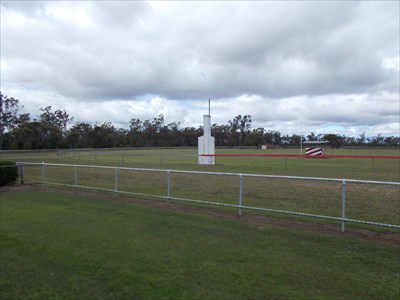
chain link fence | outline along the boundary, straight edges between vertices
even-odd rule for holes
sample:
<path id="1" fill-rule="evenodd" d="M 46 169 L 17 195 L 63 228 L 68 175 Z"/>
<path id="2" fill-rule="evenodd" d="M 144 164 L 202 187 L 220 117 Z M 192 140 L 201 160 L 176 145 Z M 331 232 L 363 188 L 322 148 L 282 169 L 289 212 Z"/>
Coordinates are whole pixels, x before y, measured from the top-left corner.
<path id="1" fill-rule="evenodd" d="M 184 201 L 232 207 L 237 209 L 240 216 L 246 210 L 255 210 L 334 220 L 341 222 L 341 230 L 345 231 L 345 223 L 359 223 L 396 228 L 400 228 L 400 182 L 389 182 L 303 177 L 229 173 L 169 170 L 132 168 L 97 166 L 18 162 L 21 183 L 27 182 L 38 183 L 45 185 L 58 185 L 99 190 L 161 198 L 167 201 Z"/>

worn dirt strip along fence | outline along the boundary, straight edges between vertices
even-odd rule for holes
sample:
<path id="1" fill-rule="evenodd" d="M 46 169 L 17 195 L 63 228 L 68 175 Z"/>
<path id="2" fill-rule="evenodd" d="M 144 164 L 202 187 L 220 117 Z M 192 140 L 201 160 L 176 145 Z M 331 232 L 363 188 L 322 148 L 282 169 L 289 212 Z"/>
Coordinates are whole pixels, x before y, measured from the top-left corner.
<path id="1" fill-rule="evenodd" d="M 180 201 L 230 207 L 237 209 L 239 216 L 246 210 L 253 210 L 340 221 L 341 229 L 344 233 L 346 223 L 359 223 L 400 229 L 400 182 L 388 182 L 325 178 L 228 173 L 153 169 L 82 165 L 18 162 L 21 183 L 27 182 L 38 183 L 45 185 L 58 185 L 79 188 L 92 189 L 132 195 L 152 197 L 164 199 L 168 204 L 172 201 Z"/>

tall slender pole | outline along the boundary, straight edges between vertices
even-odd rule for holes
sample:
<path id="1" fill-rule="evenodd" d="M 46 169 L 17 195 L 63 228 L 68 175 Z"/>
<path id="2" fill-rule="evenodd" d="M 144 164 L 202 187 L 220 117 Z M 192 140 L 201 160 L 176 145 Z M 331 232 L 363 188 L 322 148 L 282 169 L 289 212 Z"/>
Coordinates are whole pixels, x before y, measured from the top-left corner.
<path id="1" fill-rule="evenodd" d="M 76 193 L 77 187 L 77 180 L 78 178 L 77 179 L 78 174 L 77 171 L 77 167 L 75 164 L 74 169 L 74 189 Z"/>
<path id="2" fill-rule="evenodd" d="M 300 151 L 301 149 L 300 154 L 303 155 L 302 144 L 302 122 L 303 124 L 302 120 L 302 116 L 301 119 L 301 123 L 300 128 L 301 126 L 300 131 Z"/>
<path id="3" fill-rule="evenodd" d="M 115 198 L 117 196 L 118 188 L 118 179 L 119 169 L 117 168 L 115 168 L 115 179 L 114 190 L 114 194 Z"/>
<path id="4" fill-rule="evenodd" d="M 346 181 L 344 180 L 342 180 L 342 217 L 341 228 L 341 232 L 345 232 L 345 220 L 346 202 Z"/>
<path id="5" fill-rule="evenodd" d="M 20 183 L 23 184 L 24 184 L 24 168 L 22 164 L 20 166 Z"/>
<path id="6" fill-rule="evenodd" d="M 169 199 L 170 201 L 171 191 L 171 183 L 170 176 L 171 178 L 171 173 L 168 169 L 167 174 L 167 205 L 168 207 L 170 203 Z"/>
<path id="7" fill-rule="evenodd" d="M 242 216 L 242 211 L 243 195 L 243 178 L 242 174 L 240 174 L 239 181 L 239 207 L 238 205 L 239 211 L 238 210 L 239 216 Z"/>
<path id="8" fill-rule="evenodd" d="M 210 97 L 208 100 L 208 114 L 211 118 L 211 111 L 210 106 L 211 108 L 210 103 Z M 211 123 L 210 126 L 210 134 L 211 136 L 211 131 L 212 127 L 211 129 Z"/>
<path id="9" fill-rule="evenodd" d="M 42 163 L 42 180 L 41 178 L 42 183 L 42 187 L 44 187 L 45 179 L 45 165 L 43 160 Z"/>

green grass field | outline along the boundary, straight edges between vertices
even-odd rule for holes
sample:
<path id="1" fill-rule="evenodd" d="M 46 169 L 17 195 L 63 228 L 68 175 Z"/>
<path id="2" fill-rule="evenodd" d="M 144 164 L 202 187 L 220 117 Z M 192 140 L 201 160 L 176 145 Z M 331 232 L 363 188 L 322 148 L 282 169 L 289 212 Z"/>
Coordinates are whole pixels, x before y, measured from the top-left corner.
<path id="1" fill-rule="evenodd" d="M 193 213 L 166 207 L 161 203 L 156 208 L 148 204 L 128 203 L 123 198 L 97 194 L 80 195 L 53 190 L 30 188 L 26 190 L 2 193 L 1 198 L 0 240 L 1 252 L 0 293 L 2 299 L 351 299 L 399 299 L 399 241 L 385 241 L 374 235 L 374 241 L 358 235 L 344 234 L 334 230 L 327 232 L 318 227 L 292 226 L 249 218 L 218 218 L 206 213 Z"/>
<path id="2" fill-rule="evenodd" d="M 394 181 L 399 182 L 399 159 L 321 159 L 254 157 L 217 157 L 217 166 L 197 166 L 196 149 L 146 149 L 120 150 L 116 150 L 2 153 L 5 158 L 21 161 L 48 162 L 85 165 L 100 165 L 177 170 L 191 170 L 282 175 L 288 175 Z M 341 202 L 342 198 L 341 181 L 314 181 L 288 179 L 244 177 L 243 196 L 242 204 L 245 206 L 327 216 L 337 218 L 341 217 Z M 395 185 L 376 185 L 357 183 L 348 183 L 346 189 L 346 218 L 363 221 L 399 225 L 400 206 L 399 197 L 399 187 Z M 205 175 L 171 172 L 171 197 L 222 203 L 228 205 L 238 205 L 239 176 Z M 75 170 L 71 167 L 46 166 L 44 173 L 45 183 L 79 186 L 112 191 L 115 187 L 115 170 L 94 168 L 80 167 Z M 167 172 L 132 171 L 120 169 L 118 173 L 118 191 L 161 197 L 167 197 Z M 335 149 L 335 155 L 369 155 L 392 156 L 397 154 L 397 149 Z M 274 149 L 266 151 L 251 149 L 218 149 L 217 153 L 257 154 L 261 153 L 282 154 L 295 154 L 300 149 Z M 23 168 L 25 182 L 42 182 L 41 166 Z M 350 226 L 359 226 L 354 223 Z"/>
<path id="3" fill-rule="evenodd" d="M 17 161 L 23 161 L 55 163 L 100 165 L 145 168 L 155 168 L 177 170 L 194 170 L 205 171 L 283 175 L 338 178 L 389 181 L 400 182 L 400 159 L 320 159 L 255 157 L 216 157 L 216 166 L 202 166 L 197 164 L 197 149 L 154 149 L 119 150 L 77 151 L 1 153 L 1 159 L 9 159 Z M 400 156 L 400 148 L 392 149 L 341 149 L 327 149 L 327 154 L 344 155 L 355 155 Z M 216 149 L 217 154 L 229 153 L 246 154 L 300 154 L 300 149 L 287 149 L 281 148 L 268 150 L 244 149 Z"/>

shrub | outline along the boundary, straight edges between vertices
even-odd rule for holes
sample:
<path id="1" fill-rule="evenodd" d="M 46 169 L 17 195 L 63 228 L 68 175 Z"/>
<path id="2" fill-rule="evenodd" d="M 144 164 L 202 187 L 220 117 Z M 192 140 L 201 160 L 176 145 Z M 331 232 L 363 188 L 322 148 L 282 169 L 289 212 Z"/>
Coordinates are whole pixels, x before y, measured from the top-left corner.
<path id="1" fill-rule="evenodd" d="M 18 167 L 17 167 L 15 162 L 12 161 L 0 160 L 0 186 L 6 185 L 10 184 L 15 183 L 18 177 Z"/>

